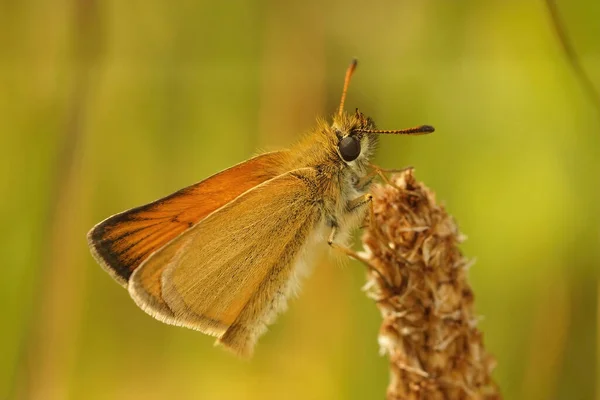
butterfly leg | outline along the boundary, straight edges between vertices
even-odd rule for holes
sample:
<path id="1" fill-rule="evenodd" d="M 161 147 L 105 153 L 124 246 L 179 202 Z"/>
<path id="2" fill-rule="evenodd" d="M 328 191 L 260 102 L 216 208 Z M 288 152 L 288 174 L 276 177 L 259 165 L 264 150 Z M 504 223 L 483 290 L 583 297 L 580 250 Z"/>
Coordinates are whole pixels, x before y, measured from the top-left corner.
<path id="1" fill-rule="evenodd" d="M 370 163 L 369 165 L 373 170 L 373 174 L 379 175 L 384 182 L 391 185 L 395 187 L 395 186 L 397 186 L 392 183 L 391 183 L 386 174 L 393 173 L 401 173 L 405 171 L 413 169 L 412 165 L 401 169 L 385 169 Z"/>
<path id="2" fill-rule="evenodd" d="M 352 200 L 347 203 L 346 210 L 347 214 L 356 214 L 360 213 L 363 206 L 369 204 L 371 211 L 371 217 L 373 216 L 372 205 L 372 201 L 373 197 L 371 193 L 367 193 L 357 198 Z M 338 230 L 338 226 L 337 222 L 333 222 L 329 225 L 333 228 L 332 229 L 330 234 L 328 240 L 329 245 L 333 246 L 335 245 L 334 241 L 336 237 Z"/>
<path id="3" fill-rule="evenodd" d="M 414 169 L 414 167 L 412 166 L 408 166 L 403 168 L 397 169 L 386 169 L 378 166 L 371 163 L 369 163 L 369 166 L 378 173 L 400 173 L 404 172 L 408 170 Z"/>
<path id="4" fill-rule="evenodd" d="M 356 189 L 362 191 L 369 186 L 377 175 L 387 184 L 393 185 L 386 174 L 395 173 L 401 173 L 414 168 L 410 166 L 400 169 L 385 169 L 380 167 L 373 164 L 369 164 L 369 166 L 372 170 L 367 174 L 363 177 L 359 179 L 355 186 Z"/>
<path id="5" fill-rule="evenodd" d="M 347 247 L 337 244 L 333 242 L 337 228 L 333 227 L 331 233 L 329 237 L 328 242 L 332 249 L 341 252 L 350 257 L 359 261 L 365 265 L 369 269 L 376 273 L 382 280 L 389 289 L 393 289 L 393 287 L 386 276 L 383 275 L 376 266 L 371 263 L 371 261 L 362 255 Z"/>
<path id="6" fill-rule="evenodd" d="M 372 204 L 372 198 L 373 198 L 372 194 L 368 193 L 348 202 L 348 203 L 347 209 L 348 207 L 348 212 L 356 212 L 356 210 L 367 204 Z"/>
<path id="7" fill-rule="evenodd" d="M 369 187 L 371 184 L 376 175 L 378 175 L 378 171 L 374 169 L 364 176 L 358 180 L 354 186 L 358 191 L 365 191 L 367 187 Z"/>
<path id="8" fill-rule="evenodd" d="M 392 288 L 392 286 L 388 279 L 380 272 L 378 268 L 371 263 L 369 259 L 349 248 L 345 246 L 335 243 L 335 240 L 338 229 L 338 225 L 333 225 L 328 239 L 328 243 L 331 247 L 331 248 L 359 261 L 365 265 L 365 266 L 379 275 L 379 276 L 388 287 L 388 288 Z M 373 221 L 373 207 L 372 200 L 373 196 L 369 193 L 368 193 L 353 200 L 348 203 L 348 212 L 355 212 L 364 205 L 369 204 L 370 214 L 370 220 Z"/>
<path id="9" fill-rule="evenodd" d="M 372 200 L 373 196 L 369 193 L 367 193 L 359 197 L 348 202 L 346 208 L 348 214 L 353 214 L 358 213 L 363 206 L 367 204 L 372 204 Z M 351 256 L 358 259 L 353 251 L 349 249 L 339 245 L 335 243 L 335 239 L 337 235 L 338 231 L 338 225 L 336 221 L 331 224 L 332 229 L 328 238 L 328 243 L 332 248 L 339 249 L 343 249 L 342 251 Z M 350 254 L 353 253 L 354 255 Z"/>

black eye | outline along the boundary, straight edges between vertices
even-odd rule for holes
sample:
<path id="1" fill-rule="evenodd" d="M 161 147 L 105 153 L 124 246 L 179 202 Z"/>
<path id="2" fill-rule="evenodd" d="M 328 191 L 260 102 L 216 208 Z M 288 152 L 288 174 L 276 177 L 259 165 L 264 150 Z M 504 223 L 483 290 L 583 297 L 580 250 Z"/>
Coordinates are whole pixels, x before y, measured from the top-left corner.
<path id="1" fill-rule="evenodd" d="M 346 136 L 339 141 L 338 147 L 341 155 L 344 160 L 349 162 L 355 160 L 360 154 L 361 149 L 360 146 L 360 142 L 355 138 L 350 136 Z"/>

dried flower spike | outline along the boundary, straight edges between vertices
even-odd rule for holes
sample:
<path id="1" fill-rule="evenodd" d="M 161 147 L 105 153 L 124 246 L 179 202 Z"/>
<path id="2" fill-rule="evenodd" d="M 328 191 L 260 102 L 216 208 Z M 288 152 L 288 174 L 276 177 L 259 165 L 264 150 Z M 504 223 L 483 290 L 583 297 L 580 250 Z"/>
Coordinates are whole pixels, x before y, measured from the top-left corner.
<path id="1" fill-rule="evenodd" d="M 473 310 L 474 295 L 467 281 L 467 270 L 472 263 L 461 254 L 458 246 L 463 239 L 454 221 L 436 201 L 433 193 L 414 178 L 410 169 L 391 177 L 389 185 L 375 185 L 373 192 L 373 219 L 362 238 L 364 251 L 361 255 L 371 266 L 365 291 L 375 301 L 384 319 L 378 336 L 381 352 L 390 358 L 391 379 L 387 392 L 387 399 L 500 399 L 501 395 L 491 376 L 496 361 L 484 349 L 482 334 L 476 327 L 477 318 Z"/>

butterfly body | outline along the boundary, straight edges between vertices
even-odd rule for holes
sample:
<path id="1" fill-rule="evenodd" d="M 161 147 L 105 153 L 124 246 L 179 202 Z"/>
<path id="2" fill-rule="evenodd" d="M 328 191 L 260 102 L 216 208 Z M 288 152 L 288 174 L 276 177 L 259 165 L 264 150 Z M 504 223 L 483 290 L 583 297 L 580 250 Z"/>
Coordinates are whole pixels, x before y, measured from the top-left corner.
<path id="1" fill-rule="evenodd" d="M 128 291 L 138 306 L 154 317 L 166 323 L 191 328 L 218 337 L 217 342 L 241 356 L 250 356 L 258 338 L 286 306 L 287 299 L 298 289 L 301 276 L 306 274 L 319 247 L 335 244 L 342 246 L 349 234 L 364 218 L 370 198 L 367 194 L 372 175 L 368 163 L 380 133 L 424 133 L 432 131 L 431 126 L 402 131 L 376 131 L 373 121 L 357 111 L 352 114 L 343 112 L 343 95 L 340 112 L 334 115 L 332 124 L 322 121 L 302 140 L 289 150 L 262 154 L 157 201 L 113 216 L 96 225 L 88 234 L 88 242 L 92 253 L 100 265 Z M 354 63 L 347 74 L 345 89 L 354 68 Z"/>

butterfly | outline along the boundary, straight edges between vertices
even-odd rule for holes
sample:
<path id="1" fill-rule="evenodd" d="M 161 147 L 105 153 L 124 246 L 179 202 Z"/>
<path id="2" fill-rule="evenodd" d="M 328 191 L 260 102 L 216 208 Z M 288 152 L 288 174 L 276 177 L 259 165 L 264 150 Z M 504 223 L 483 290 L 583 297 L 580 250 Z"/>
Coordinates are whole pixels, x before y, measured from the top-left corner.
<path id="1" fill-rule="evenodd" d="M 259 337 L 286 307 L 287 300 L 298 287 L 300 278 L 311 264 L 312 257 L 321 244 L 341 248 L 352 230 L 364 220 L 371 198 L 368 190 L 375 174 L 370 161 L 380 134 L 423 134 L 433 132 L 435 128 L 426 125 L 400 130 L 378 130 L 372 120 L 357 110 L 352 114 L 343 110 L 349 82 L 358 63 L 354 60 L 347 70 L 339 108 L 329 123 L 319 118 L 314 129 L 290 149 L 261 154 L 156 201 L 109 217 L 92 228 L 87 235 L 93 257 L 116 281 L 126 288 L 137 305 L 153 317 L 165 323 L 190 328 L 217 337 L 217 342 L 241 357 L 250 357 Z"/>

